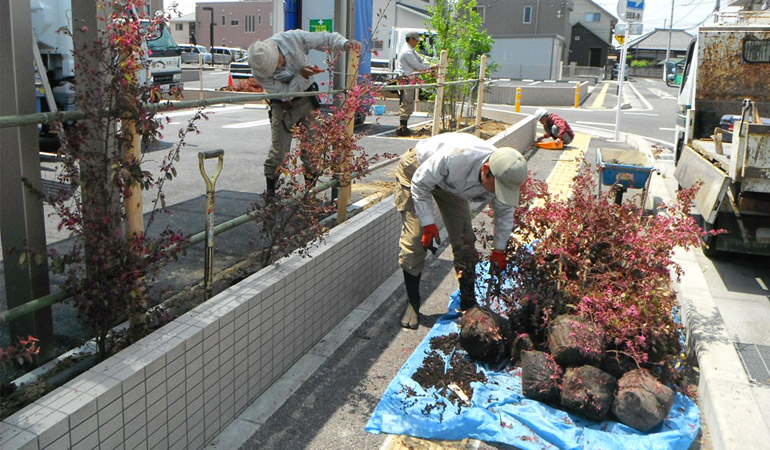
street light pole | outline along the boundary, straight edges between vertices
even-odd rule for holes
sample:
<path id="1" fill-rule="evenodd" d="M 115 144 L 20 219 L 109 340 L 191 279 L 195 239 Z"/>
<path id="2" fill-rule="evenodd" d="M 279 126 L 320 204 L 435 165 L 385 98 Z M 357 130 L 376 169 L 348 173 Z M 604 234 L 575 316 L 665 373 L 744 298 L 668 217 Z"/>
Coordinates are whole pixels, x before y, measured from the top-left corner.
<path id="1" fill-rule="evenodd" d="M 664 82 L 667 78 L 668 65 L 670 57 L 670 52 L 672 35 L 672 31 L 674 10 L 674 0 L 671 0 L 671 15 L 669 23 L 668 38 L 664 68 Z"/>

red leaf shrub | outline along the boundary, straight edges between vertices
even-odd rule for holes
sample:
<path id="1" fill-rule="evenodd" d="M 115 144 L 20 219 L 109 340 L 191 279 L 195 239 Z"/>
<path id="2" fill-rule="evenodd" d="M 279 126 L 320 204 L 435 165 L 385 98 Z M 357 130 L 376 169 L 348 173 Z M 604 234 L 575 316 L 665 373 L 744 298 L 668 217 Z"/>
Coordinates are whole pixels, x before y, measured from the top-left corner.
<path id="1" fill-rule="evenodd" d="M 548 321 L 563 313 L 575 313 L 592 321 L 604 330 L 608 355 L 623 354 L 632 357 L 636 364 L 658 369 L 653 372 L 661 379 L 674 380 L 676 360 L 681 351 L 680 337 L 681 325 L 675 321 L 676 295 L 671 284 L 671 268 L 677 277 L 681 275 L 681 269 L 672 259 L 674 248 L 698 246 L 701 230 L 687 213 L 696 189 L 680 191 L 675 204 L 659 206 L 658 214 L 646 215 L 629 201 L 617 206 L 606 197 L 598 198 L 594 174 L 585 167 L 575 178 L 573 196 L 567 199 L 555 198 L 548 193 L 545 183 L 530 178 L 522 190 L 522 204 L 516 215 L 516 234 L 509 242 L 507 253 L 518 270 L 505 273 L 516 287 L 503 295 L 512 311 L 511 318 L 516 332 L 528 332 L 542 346 Z"/>

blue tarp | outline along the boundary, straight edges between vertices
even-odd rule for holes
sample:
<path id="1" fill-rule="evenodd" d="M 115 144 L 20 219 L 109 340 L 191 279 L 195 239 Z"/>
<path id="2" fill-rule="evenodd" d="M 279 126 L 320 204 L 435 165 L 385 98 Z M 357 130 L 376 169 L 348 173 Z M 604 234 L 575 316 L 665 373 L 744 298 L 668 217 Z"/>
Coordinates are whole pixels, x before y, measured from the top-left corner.
<path id="1" fill-rule="evenodd" d="M 520 370 L 509 367 L 495 369 L 477 364 L 478 370 L 483 371 L 488 379 L 486 383 L 472 382 L 473 392 L 470 407 L 457 407 L 433 388 L 426 390 L 411 378 L 431 350 L 430 339 L 460 332 L 455 322 L 458 316 L 459 291 L 451 295 L 448 313 L 441 317 L 403 366 L 389 385 L 366 426 L 366 430 L 373 433 L 401 434 L 430 439 L 457 440 L 469 438 L 512 445 L 525 450 L 535 449 L 670 450 L 687 450 L 700 431 L 700 415 L 698 407 L 687 397 L 678 393 L 670 413 L 663 423 L 646 434 L 615 421 L 594 422 L 524 397 L 521 392 Z M 446 408 L 436 407 L 442 400 Z"/>

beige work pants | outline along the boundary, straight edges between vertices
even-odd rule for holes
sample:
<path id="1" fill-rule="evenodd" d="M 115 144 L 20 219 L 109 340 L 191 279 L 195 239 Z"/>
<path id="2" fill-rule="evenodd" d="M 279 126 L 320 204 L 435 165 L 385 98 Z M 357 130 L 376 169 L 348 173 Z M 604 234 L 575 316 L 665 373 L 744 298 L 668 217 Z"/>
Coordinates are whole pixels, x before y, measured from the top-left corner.
<path id="1" fill-rule="evenodd" d="M 291 147 L 293 127 L 301 123 L 307 126 L 313 117 L 312 112 L 316 109 L 309 97 L 301 97 L 293 100 L 292 107 L 285 109 L 279 104 L 271 105 L 271 146 L 269 150 L 268 156 L 264 164 L 264 173 L 267 178 L 277 178 L 277 168 L 283 163 L 285 156 L 289 151 Z M 305 155 L 302 151 L 300 155 L 304 167 L 307 172 L 315 172 Z"/>
<path id="2" fill-rule="evenodd" d="M 397 210 L 401 212 L 402 230 L 399 243 L 400 247 L 399 264 L 402 269 L 412 275 L 419 275 L 423 270 L 427 252 L 423 247 L 421 242 L 422 234 L 422 226 L 416 213 L 411 193 L 411 179 L 418 166 L 415 149 L 411 149 L 402 156 L 396 172 L 397 186 L 395 193 L 395 201 Z M 438 206 L 444 223 L 448 232 L 454 255 L 454 266 L 462 269 L 474 268 L 478 260 L 478 255 L 475 249 L 475 236 L 472 226 L 470 207 L 467 201 L 453 194 L 438 188 L 433 191 L 432 195 Z"/>
<path id="3" fill-rule="evenodd" d="M 413 90 L 405 90 L 401 91 L 400 96 L 400 100 L 399 117 L 400 121 L 408 121 L 415 108 L 415 102 L 417 90 L 415 89 Z"/>

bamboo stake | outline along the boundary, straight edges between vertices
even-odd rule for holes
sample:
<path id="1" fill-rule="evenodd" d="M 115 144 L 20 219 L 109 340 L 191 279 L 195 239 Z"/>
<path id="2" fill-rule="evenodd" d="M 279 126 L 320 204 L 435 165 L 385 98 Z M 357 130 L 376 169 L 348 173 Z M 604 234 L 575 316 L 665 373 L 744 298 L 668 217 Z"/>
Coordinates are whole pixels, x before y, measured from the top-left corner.
<path id="1" fill-rule="evenodd" d="M 436 95 L 434 107 L 433 121 L 432 136 L 439 134 L 440 126 L 440 122 L 442 117 L 442 113 L 444 86 L 444 80 L 446 73 L 446 66 L 448 53 L 447 50 L 442 50 L 440 56 L 439 70 L 437 84 L 438 85 Z"/>
<path id="2" fill-rule="evenodd" d="M 484 82 L 486 73 L 486 55 L 482 55 L 481 57 L 479 75 L 478 93 L 477 102 L 475 124 L 475 132 L 476 136 L 480 136 L 481 132 L 480 127 L 482 121 L 483 111 L 483 106 L 485 90 L 485 86 Z"/>
<path id="3" fill-rule="evenodd" d="M 345 173 L 341 174 L 341 179 L 344 182 L 339 189 L 337 216 L 337 224 L 344 222 L 347 218 L 347 208 L 351 198 L 350 176 L 346 168 Z M 355 86 L 356 80 L 359 57 L 359 53 L 355 51 L 351 51 L 348 56 L 347 79 L 347 84 L 349 92 Z M 354 132 L 355 116 L 355 112 L 351 110 L 351 117 L 347 125 L 347 135 L 352 136 Z"/>

